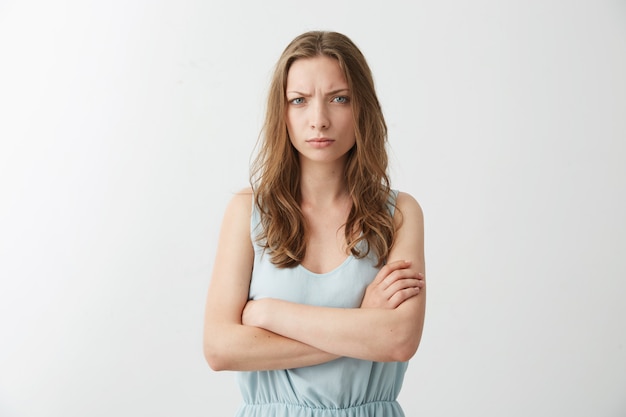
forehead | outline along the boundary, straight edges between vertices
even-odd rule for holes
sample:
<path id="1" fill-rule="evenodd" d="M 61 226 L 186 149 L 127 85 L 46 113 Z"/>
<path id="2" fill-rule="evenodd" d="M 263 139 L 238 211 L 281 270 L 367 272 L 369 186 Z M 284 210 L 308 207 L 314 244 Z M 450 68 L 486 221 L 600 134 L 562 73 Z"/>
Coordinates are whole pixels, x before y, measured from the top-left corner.
<path id="1" fill-rule="evenodd" d="M 347 88 L 348 86 L 345 76 L 337 60 L 327 56 L 318 56 L 311 58 L 300 58 L 293 62 L 287 74 L 287 91 L 294 90 L 300 91 L 300 89 L 328 89 Z"/>

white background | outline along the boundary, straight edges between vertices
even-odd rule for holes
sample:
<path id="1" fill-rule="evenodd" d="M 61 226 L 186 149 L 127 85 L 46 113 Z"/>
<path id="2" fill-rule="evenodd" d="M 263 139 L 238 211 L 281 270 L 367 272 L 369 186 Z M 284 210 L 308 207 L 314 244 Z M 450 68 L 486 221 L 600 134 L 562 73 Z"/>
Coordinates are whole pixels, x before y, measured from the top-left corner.
<path id="1" fill-rule="evenodd" d="M 391 174 L 394 186 L 415 196 L 425 209 L 429 298 L 423 342 L 410 365 L 401 398 L 407 416 L 516 416 L 626 417 L 626 2 L 617 0 L 441 1 L 166 1 L 3 1 L 0 11 L 0 417 L 232 416 L 240 401 L 233 372 L 213 373 L 204 362 L 201 345 L 204 302 L 223 210 L 232 193 L 247 185 L 249 159 L 261 125 L 265 95 L 273 64 L 291 38 L 310 28 L 343 31 L 359 45 L 370 62 L 390 129 Z"/>

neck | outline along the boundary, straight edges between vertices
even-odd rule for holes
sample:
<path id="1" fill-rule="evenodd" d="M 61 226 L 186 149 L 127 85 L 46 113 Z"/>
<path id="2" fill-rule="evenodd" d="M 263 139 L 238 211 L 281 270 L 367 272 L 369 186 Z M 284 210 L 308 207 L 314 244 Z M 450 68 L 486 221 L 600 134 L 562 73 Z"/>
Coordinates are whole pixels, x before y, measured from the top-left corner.
<path id="1" fill-rule="evenodd" d="M 301 165 L 301 192 L 302 204 L 311 205 L 322 205 L 335 203 L 341 200 L 345 200 L 348 195 L 347 184 L 344 173 L 345 164 L 305 164 Z"/>

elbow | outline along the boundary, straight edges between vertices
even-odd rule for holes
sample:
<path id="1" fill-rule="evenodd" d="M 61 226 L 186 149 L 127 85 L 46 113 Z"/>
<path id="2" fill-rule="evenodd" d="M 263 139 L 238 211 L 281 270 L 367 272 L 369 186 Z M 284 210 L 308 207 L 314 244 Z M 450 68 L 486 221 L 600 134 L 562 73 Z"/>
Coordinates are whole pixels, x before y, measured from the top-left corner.
<path id="1" fill-rule="evenodd" d="M 405 343 L 395 348 L 390 356 L 390 361 L 395 362 L 405 362 L 410 360 L 415 354 L 417 350 L 419 343 Z"/>
<path id="2" fill-rule="evenodd" d="M 221 345 L 216 339 L 205 337 L 203 348 L 204 357 L 210 368 L 214 371 L 222 371 L 231 369 L 231 364 L 229 352 L 229 349 Z"/>
<path id="3" fill-rule="evenodd" d="M 227 369 L 225 362 L 222 356 L 213 351 L 209 350 L 205 347 L 204 351 L 204 355 L 205 359 L 209 366 L 213 371 L 223 371 Z"/>
<path id="4" fill-rule="evenodd" d="M 389 350 L 390 361 L 399 362 L 405 362 L 410 360 L 416 353 L 420 344 L 422 336 L 424 324 L 424 320 L 423 309 L 416 321 L 415 313 L 408 309 L 408 314 L 402 314 L 395 327 L 392 327 L 391 337 L 386 338 Z"/>
<path id="5" fill-rule="evenodd" d="M 228 325 L 210 325 L 206 327 L 203 342 L 203 351 L 206 362 L 213 371 L 241 370 L 242 360 L 245 356 L 245 348 L 242 346 L 243 340 L 237 336 L 237 329 L 240 325 Z"/>
<path id="6" fill-rule="evenodd" d="M 410 360 L 415 354 L 420 344 L 421 334 L 406 334 L 394 339 L 388 351 L 389 353 L 387 361 L 394 362 L 405 362 Z"/>

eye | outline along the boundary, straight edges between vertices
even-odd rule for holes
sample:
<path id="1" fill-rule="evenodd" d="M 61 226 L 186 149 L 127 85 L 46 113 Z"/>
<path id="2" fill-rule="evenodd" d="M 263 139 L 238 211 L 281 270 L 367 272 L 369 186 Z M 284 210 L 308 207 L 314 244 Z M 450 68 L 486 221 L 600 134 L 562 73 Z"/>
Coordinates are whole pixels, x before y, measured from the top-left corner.
<path id="1" fill-rule="evenodd" d="M 299 97 L 289 100 L 289 103 L 292 104 L 299 105 L 304 103 L 304 98 L 302 97 Z"/>
<path id="2" fill-rule="evenodd" d="M 336 96 L 338 97 L 334 97 L 332 101 L 336 103 L 342 104 L 346 104 L 349 103 L 349 97 L 345 96 Z"/>

